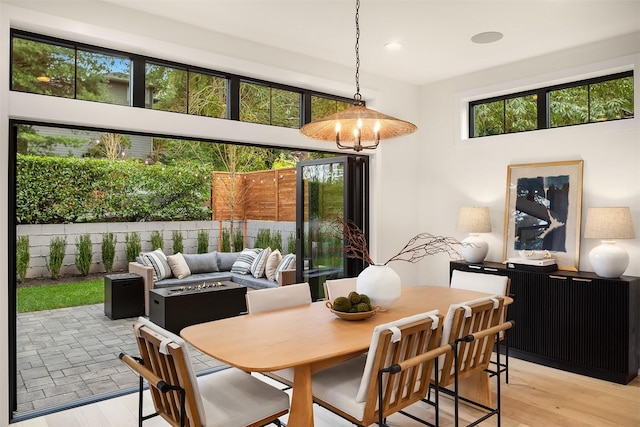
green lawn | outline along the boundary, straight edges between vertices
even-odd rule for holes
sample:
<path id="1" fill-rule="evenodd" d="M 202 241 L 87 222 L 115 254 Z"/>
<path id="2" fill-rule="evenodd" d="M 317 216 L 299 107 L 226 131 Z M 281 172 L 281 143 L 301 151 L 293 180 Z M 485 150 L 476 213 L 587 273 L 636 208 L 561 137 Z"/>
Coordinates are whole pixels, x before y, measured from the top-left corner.
<path id="1" fill-rule="evenodd" d="M 34 287 L 17 288 L 17 307 L 18 313 L 46 310 L 66 307 L 70 307 L 100 303 L 104 301 L 104 283 L 103 279 L 82 282 L 64 283 L 59 284 Z"/>

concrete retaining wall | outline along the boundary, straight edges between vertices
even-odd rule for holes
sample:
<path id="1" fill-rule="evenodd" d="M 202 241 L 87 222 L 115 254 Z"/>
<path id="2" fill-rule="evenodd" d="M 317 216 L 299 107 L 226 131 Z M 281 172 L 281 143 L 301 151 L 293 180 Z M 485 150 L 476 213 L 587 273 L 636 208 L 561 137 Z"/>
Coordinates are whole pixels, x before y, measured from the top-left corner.
<path id="1" fill-rule="evenodd" d="M 27 278 L 51 277 L 48 267 L 50 241 L 55 237 L 66 237 L 67 245 L 62 267 L 60 273 L 61 277 L 68 276 L 75 276 L 80 274 L 75 265 L 76 240 L 80 235 L 89 233 L 93 246 L 93 259 L 90 273 L 105 273 L 102 261 L 102 233 L 113 232 L 118 237 L 113 271 L 127 271 L 127 266 L 125 237 L 127 233 L 139 232 L 143 251 L 151 250 L 151 235 L 153 231 L 161 231 L 164 239 L 164 252 L 168 255 L 173 254 L 172 231 L 177 230 L 182 232 L 184 253 L 197 253 L 197 241 L 198 231 L 209 230 L 209 251 L 218 250 L 220 231 L 218 221 L 182 221 L 175 222 L 101 223 L 79 224 L 18 225 L 17 236 L 29 235 L 30 260 Z M 259 229 L 268 229 L 281 232 L 283 241 L 283 251 L 287 251 L 287 238 L 295 232 L 295 222 L 252 221 L 247 222 L 247 247 L 253 247 L 253 243 Z M 243 231 L 244 225 L 237 222 L 235 226 Z M 223 227 L 228 228 L 228 221 L 223 223 Z"/>

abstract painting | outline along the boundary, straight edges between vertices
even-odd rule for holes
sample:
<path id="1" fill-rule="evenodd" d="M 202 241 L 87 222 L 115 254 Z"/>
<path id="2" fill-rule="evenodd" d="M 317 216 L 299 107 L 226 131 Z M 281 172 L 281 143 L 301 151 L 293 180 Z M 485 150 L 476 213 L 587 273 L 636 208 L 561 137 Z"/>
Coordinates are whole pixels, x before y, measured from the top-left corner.
<path id="1" fill-rule="evenodd" d="M 579 262 L 579 254 L 583 160 L 558 162 L 512 165 L 508 165 L 505 219 L 505 232 L 503 254 L 504 261 L 517 256 L 519 251 L 548 251 L 555 260 L 559 269 L 577 271 Z"/>

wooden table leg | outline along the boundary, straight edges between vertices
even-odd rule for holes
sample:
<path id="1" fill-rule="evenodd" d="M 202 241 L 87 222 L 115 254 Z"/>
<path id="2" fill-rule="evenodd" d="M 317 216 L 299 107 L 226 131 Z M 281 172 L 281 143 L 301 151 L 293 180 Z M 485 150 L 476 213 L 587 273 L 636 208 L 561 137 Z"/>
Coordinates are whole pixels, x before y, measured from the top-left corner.
<path id="1" fill-rule="evenodd" d="M 311 369 L 309 365 L 300 365 L 295 367 L 294 372 L 294 378 L 291 405 L 287 425 L 291 427 L 314 427 L 313 408 L 313 401 L 311 383 Z"/>

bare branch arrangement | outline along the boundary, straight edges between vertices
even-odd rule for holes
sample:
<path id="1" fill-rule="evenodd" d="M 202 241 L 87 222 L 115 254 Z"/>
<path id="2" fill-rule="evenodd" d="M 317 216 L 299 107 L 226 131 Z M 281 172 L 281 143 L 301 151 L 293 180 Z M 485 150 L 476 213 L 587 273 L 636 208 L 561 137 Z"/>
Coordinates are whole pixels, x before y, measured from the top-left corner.
<path id="1" fill-rule="evenodd" d="M 390 261 L 404 261 L 413 263 L 417 263 L 427 256 L 435 255 L 439 253 L 446 253 L 452 258 L 461 258 L 460 254 L 454 247 L 464 245 L 454 238 L 450 237 L 436 236 L 429 233 L 420 233 L 409 240 L 409 242 L 396 254 L 386 261 L 383 265 L 387 265 Z M 330 222 L 329 228 L 332 235 L 343 242 L 343 251 L 351 258 L 359 259 L 370 265 L 375 264 L 371 258 L 368 249 L 367 241 L 364 233 L 356 224 L 351 221 L 346 221 L 341 217 L 335 216 Z"/>

